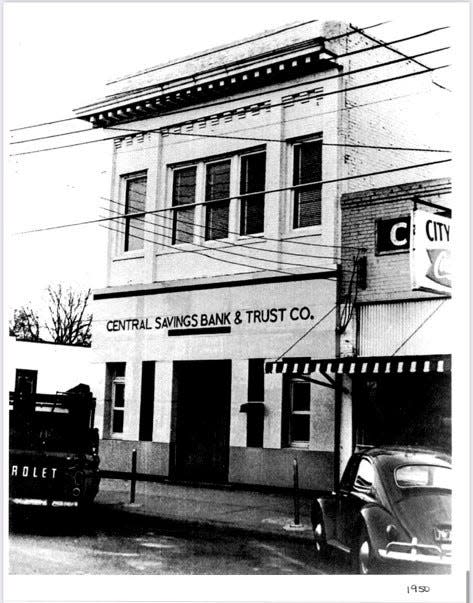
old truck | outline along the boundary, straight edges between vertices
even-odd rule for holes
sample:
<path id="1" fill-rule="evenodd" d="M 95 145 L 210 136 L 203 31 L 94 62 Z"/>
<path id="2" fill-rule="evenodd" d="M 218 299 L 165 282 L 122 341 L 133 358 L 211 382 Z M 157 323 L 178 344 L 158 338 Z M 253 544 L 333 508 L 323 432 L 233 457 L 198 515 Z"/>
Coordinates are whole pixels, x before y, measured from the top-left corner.
<path id="1" fill-rule="evenodd" d="M 99 440 L 98 431 L 94 426 L 95 400 L 87 385 L 81 384 L 67 391 L 50 394 L 42 394 L 25 387 L 16 387 L 14 392 L 10 392 L 9 451 L 9 498 L 11 503 L 56 506 L 75 506 L 83 508 L 93 502 L 99 487 L 99 459 L 98 452 Z"/>

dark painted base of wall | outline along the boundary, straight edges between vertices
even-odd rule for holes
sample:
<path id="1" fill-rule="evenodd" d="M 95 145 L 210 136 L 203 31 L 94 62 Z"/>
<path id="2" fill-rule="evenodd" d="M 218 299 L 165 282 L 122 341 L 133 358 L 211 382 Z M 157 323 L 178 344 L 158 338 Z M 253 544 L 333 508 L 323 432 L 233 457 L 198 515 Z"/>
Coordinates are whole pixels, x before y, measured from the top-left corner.
<path id="1" fill-rule="evenodd" d="M 230 462 L 229 481 L 237 483 L 249 483 L 263 485 L 275 485 L 285 488 L 293 488 L 293 460 L 297 458 L 299 478 L 299 488 L 310 490 L 333 490 L 333 469 L 334 456 L 333 452 L 312 451 L 289 448 L 277 449 L 231 447 L 230 452 Z"/>
<path id="2" fill-rule="evenodd" d="M 130 479 L 132 449 L 137 449 L 137 480 L 159 481 L 192 486 L 227 487 L 266 491 L 285 491 L 293 489 L 293 459 L 298 459 L 299 489 L 309 492 L 333 490 L 334 453 L 330 452 L 310 451 L 287 448 L 277 449 L 231 447 L 229 454 L 229 471 L 228 482 L 221 484 L 184 483 L 169 479 L 169 444 L 122 440 L 102 440 L 100 444 L 100 467 L 103 477 Z"/>

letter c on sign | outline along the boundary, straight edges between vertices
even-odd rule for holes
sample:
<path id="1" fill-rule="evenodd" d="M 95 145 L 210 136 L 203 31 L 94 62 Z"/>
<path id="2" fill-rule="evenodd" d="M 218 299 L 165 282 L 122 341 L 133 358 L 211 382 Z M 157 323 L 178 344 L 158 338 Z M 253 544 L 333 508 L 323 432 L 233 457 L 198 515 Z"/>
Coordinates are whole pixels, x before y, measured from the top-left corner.
<path id="1" fill-rule="evenodd" d="M 107 331 L 113 331 L 113 322 L 115 321 L 109 320 L 106 325 Z"/>
<path id="2" fill-rule="evenodd" d="M 399 222 L 393 225 L 390 231 L 390 239 L 391 243 L 395 246 L 402 246 L 407 244 L 407 235 L 404 235 L 404 238 L 398 238 L 398 231 L 403 230 L 407 232 L 407 227 L 408 227 L 407 223 L 403 221 L 404 222 Z"/>

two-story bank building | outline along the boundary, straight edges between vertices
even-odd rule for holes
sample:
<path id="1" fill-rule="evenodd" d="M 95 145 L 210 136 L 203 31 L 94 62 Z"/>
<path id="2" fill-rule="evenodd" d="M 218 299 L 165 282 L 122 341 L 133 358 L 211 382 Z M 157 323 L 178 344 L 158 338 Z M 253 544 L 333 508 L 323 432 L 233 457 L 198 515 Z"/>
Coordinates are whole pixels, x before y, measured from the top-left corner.
<path id="1" fill-rule="evenodd" d="M 110 83 L 106 98 L 76 111 L 77 116 L 116 136 L 113 145 L 113 174 L 109 206 L 108 278 L 104 288 L 94 293 L 95 394 L 97 398 L 103 470 L 129 471 L 131 449 L 138 449 L 138 472 L 198 482 L 291 486 L 293 458 L 298 458 L 301 488 L 332 488 L 336 440 L 335 393 L 330 381 L 308 380 L 287 373 L 265 374 L 265 361 L 281 358 L 306 359 L 336 358 L 337 274 L 340 247 L 339 202 L 342 193 L 360 188 L 360 174 L 366 174 L 362 186 L 389 185 L 392 166 L 410 162 L 396 151 L 371 148 L 383 140 L 408 142 L 414 128 L 399 127 L 400 103 L 416 103 L 425 92 L 434 106 L 430 75 L 397 79 L 395 95 L 391 78 L 413 71 L 413 64 L 342 23 L 312 23 L 295 25 L 145 70 Z M 366 67 L 383 64 L 375 75 Z M 373 86 L 376 78 L 387 82 Z M 396 183 L 404 173 L 396 172 Z"/>

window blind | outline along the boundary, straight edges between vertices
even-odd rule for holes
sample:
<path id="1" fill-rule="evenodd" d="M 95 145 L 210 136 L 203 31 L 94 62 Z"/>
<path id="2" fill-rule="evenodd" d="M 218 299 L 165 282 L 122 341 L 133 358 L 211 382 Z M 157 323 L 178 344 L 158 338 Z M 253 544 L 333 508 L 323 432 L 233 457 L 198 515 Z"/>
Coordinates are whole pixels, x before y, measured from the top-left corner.
<path id="1" fill-rule="evenodd" d="M 126 184 L 125 214 L 140 212 L 145 210 L 146 189 L 147 181 L 146 176 L 132 178 L 127 178 Z M 144 227 L 144 217 L 125 218 L 125 251 L 143 249 L 144 237 L 143 231 Z"/>
<path id="2" fill-rule="evenodd" d="M 172 203 L 173 207 L 177 207 L 181 205 L 186 205 L 195 203 L 196 184 L 196 166 L 191 166 L 173 171 L 173 190 Z M 173 221 L 173 244 L 178 243 L 192 242 L 193 238 L 194 218 L 195 211 L 193 207 L 186 207 L 186 208 L 174 210 Z"/>
<path id="3" fill-rule="evenodd" d="M 264 195 L 259 192 L 265 190 L 265 175 L 266 153 L 262 152 L 242 156 L 241 161 L 240 194 L 246 194 L 255 192 L 256 194 L 241 200 L 240 223 L 240 233 L 244 235 L 259 233 L 264 231 Z"/>
<path id="4" fill-rule="evenodd" d="M 322 140 L 303 142 L 294 146 L 294 174 L 293 185 L 299 185 L 321 180 L 322 176 Z M 297 228 L 321 224 L 321 197 L 322 185 L 309 185 L 309 186 L 295 190 L 294 195 L 294 214 L 293 227 Z"/>
<path id="5" fill-rule="evenodd" d="M 227 160 L 206 165 L 206 178 L 205 201 L 213 201 L 228 198 L 230 194 L 230 160 Z M 206 239 L 210 240 L 228 237 L 229 204 L 229 199 L 220 203 L 214 203 L 207 205 L 206 212 Z"/>

